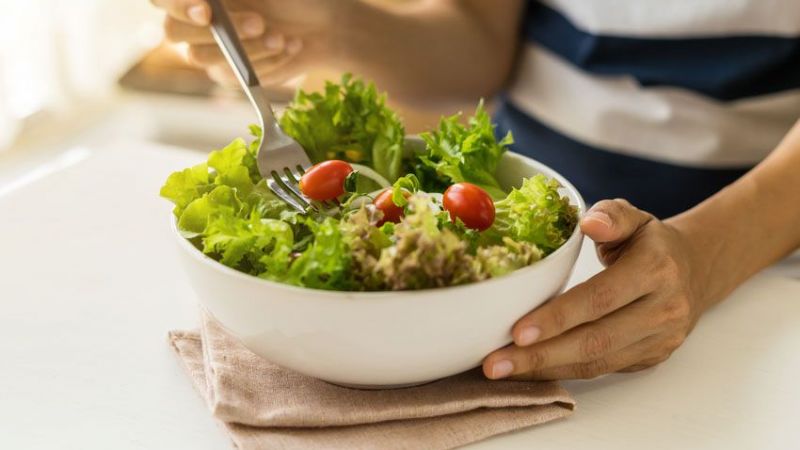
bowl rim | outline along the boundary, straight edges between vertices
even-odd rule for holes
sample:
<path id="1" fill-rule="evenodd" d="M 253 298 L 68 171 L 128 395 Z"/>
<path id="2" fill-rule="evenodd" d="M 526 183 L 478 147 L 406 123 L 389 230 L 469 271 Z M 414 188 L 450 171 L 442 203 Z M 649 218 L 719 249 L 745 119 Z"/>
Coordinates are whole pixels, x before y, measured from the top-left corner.
<path id="1" fill-rule="evenodd" d="M 452 293 L 473 288 L 477 285 L 485 286 L 498 283 L 530 273 L 537 270 L 543 270 L 544 266 L 566 252 L 568 247 L 581 244 L 574 242 L 582 240 L 583 234 L 580 229 L 580 221 L 577 222 L 572 234 L 559 248 L 539 261 L 500 277 L 493 278 L 461 285 L 411 290 L 393 291 L 340 291 L 301 287 L 262 278 L 242 272 L 224 265 L 205 254 L 180 233 L 175 216 L 170 209 L 170 227 L 180 246 L 196 260 L 212 269 L 234 277 L 250 283 L 258 283 L 273 290 L 282 290 L 299 294 L 312 294 L 316 296 L 337 298 L 344 300 L 353 300 L 408 297 L 416 297 L 421 294 L 440 293 Z M 578 214 L 579 220 L 586 211 L 586 205 L 584 199 L 576 188 L 560 174 L 545 164 L 519 153 L 508 151 L 505 156 L 522 160 L 527 164 L 534 167 L 537 171 L 557 180 L 577 201 Z"/>

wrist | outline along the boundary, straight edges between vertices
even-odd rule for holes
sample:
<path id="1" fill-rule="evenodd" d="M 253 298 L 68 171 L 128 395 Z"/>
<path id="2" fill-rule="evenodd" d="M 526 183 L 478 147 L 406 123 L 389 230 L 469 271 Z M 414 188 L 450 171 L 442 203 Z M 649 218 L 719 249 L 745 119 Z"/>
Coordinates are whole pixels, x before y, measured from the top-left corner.
<path id="1" fill-rule="evenodd" d="M 687 246 L 691 261 L 693 290 L 705 309 L 725 298 L 741 283 L 764 267 L 758 255 L 760 250 L 753 232 L 758 226 L 755 214 L 749 213 L 758 209 L 758 197 L 749 184 L 740 182 L 725 189 L 692 209 L 665 221 L 681 235 Z"/>
<path id="2" fill-rule="evenodd" d="M 692 298 L 700 314 L 725 297 L 735 286 L 735 282 L 728 278 L 729 271 L 722 267 L 725 260 L 724 251 L 724 240 L 721 233 L 708 233 L 708 228 L 700 214 L 691 211 L 665 221 L 680 237 L 686 250 L 684 254 L 688 258 L 687 265 L 689 269 L 689 287 Z"/>

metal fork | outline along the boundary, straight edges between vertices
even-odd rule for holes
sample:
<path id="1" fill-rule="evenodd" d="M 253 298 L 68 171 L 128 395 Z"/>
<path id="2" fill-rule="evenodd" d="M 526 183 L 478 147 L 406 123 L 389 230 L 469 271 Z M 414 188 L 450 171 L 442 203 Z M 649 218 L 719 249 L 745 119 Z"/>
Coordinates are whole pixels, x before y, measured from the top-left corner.
<path id="1" fill-rule="evenodd" d="M 212 34 L 250 101 L 256 111 L 263 133 L 257 155 L 257 165 L 260 173 L 267 181 L 267 185 L 274 194 L 301 213 L 305 213 L 318 207 L 299 191 L 299 180 L 311 163 L 304 149 L 280 128 L 270 103 L 235 30 L 221 0 L 208 0 L 212 12 L 211 29 Z"/>

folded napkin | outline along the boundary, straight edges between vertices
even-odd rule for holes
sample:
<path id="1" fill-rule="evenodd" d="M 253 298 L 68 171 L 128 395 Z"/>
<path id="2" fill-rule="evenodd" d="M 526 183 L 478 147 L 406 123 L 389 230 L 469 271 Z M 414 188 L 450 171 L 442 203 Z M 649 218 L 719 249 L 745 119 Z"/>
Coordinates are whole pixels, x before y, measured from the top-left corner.
<path id="1" fill-rule="evenodd" d="M 227 333 L 212 319 L 204 314 L 200 331 L 174 331 L 169 333 L 169 341 L 191 378 L 195 387 L 205 399 L 214 416 L 222 422 L 236 447 L 242 450 L 261 449 L 448 449 L 484 439 L 491 436 L 565 417 L 571 414 L 575 403 L 568 393 L 555 382 L 488 381 L 475 370 L 421 386 L 390 390 L 357 390 L 337 386 L 278 367 L 253 354 Z"/>

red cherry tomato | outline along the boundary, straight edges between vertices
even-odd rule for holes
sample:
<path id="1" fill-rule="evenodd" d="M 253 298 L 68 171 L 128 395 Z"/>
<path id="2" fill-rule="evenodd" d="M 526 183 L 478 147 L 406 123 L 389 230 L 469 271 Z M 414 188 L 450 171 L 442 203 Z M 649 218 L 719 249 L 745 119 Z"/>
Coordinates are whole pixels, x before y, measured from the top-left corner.
<path id="1" fill-rule="evenodd" d="M 353 172 L 353 168 L 349 163 L 339 160 L 328 160 L 315 165 L 308 169 L 300 179 L 299 186 L 302 193 L 313 200 L 322 201 L 332 200 L 344 194 L 345 190 L 344 186 L 345 180 L 349 174 Z"/>
<path id="2" fill-rule="evenodd" d="M 443 196 L 443 206 L 450 214 L 451 220 L 455 222 L 456 218 L 460 219 L 468 228 L 475 229 L 481 231 L 488 229 L 492 225 L 495 218 L 495 209 L 493 201 L 486 191 L 471 183 L 462 182 L 450 186 L 445 192 Z"/>
<path id="3" fill-rule="evenodd" d="M 372 204 L 384 214 L 382 218 L 377 225 L 380 226 L 387 222 L 399 223 L 404 214 L 404 209 L 394 203 L 392 199 L 393 191 L 390 187 L 380 193 L 374 200 Z M 410 197 L 409 192 L 404 192 L 403 194 L 406 198 Z"/>

